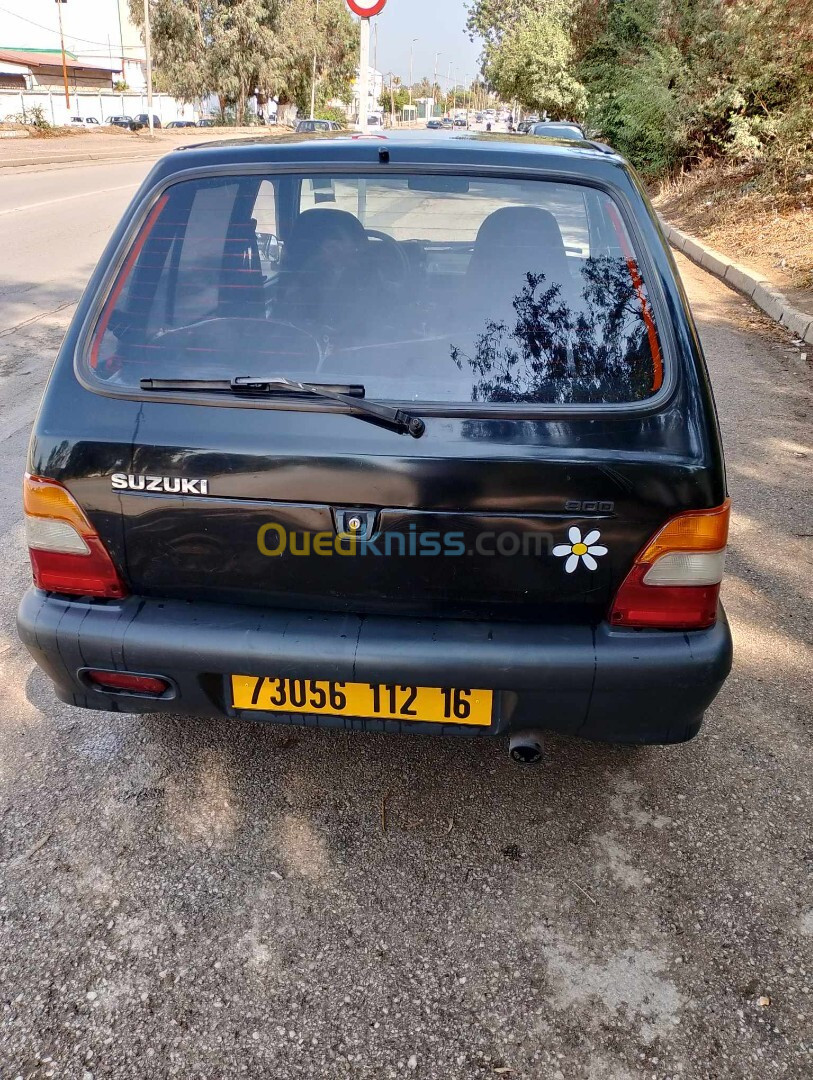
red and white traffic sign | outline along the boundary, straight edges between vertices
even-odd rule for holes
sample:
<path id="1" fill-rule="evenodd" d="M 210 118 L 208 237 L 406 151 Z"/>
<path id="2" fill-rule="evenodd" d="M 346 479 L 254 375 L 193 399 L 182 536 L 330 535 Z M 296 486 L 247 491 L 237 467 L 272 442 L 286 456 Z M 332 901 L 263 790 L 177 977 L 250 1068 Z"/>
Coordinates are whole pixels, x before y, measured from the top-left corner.
<path id="1" fill-rule="evenodd" d="M 370 18 L 379 14 L 385 8 L 386 0 L 347 0 L 348 5 L 352 12 L 363 18 Z"/>

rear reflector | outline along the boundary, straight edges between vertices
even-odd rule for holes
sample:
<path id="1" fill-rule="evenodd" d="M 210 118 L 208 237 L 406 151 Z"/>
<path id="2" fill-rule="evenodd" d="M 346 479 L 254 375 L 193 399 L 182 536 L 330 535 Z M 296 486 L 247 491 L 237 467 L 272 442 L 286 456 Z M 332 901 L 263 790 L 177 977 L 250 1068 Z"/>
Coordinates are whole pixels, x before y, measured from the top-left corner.
<path id="1" fill-rule="evenodd" d="M 120 598 L 126 596 L 128 591 L 100 538 L 77 503 L 62 485 L 53 480 L 26 475 L 24 482 L 24 505 L 27 540 L 35 585 L 40 589 L 68 594 L 104 598 Z"/>
<path id="2" fill-rule="evenodd" d="M 728 533 L 730 500 L 708 511 L 691 511 L 673 518 L 656 534 L 639 555 L 617 593 L 609 618 L 612 625 L 641 628 L 680 629 L 704 629 L 715 623 Z"/>
<path id="3" fill-rule="evenodd" d="M 101 688 L 117 691 L 125 691 L 153 696 L 159 696 L 166 692 L 170 685 L 168 681 L 160 677 L 135 674 L 126 672 L 119 672 L 99 670 L 86 670 L 84 674 L 86 679 Z"/>

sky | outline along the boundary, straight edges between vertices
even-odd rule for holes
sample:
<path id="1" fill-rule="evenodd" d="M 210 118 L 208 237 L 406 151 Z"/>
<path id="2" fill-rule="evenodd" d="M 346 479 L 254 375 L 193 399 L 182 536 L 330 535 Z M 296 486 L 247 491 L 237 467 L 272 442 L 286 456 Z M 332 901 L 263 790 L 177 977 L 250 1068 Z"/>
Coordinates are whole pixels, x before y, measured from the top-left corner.
<path id="1" fill-rule="evenodd" d="M 410 45 L 412 38 L 418 38 L 414 45 L 414 82 L 425 76 L 431 80 L 434 72 L 435 53 L 439 51 L 438 70 L 440 86 L 445 89 L 450 60 L 454 66 L 453 77 L 461 85 L 468 74 L 470 81 L 477 72 L 480 43 L 472 43 L 465 32 L 466 6 L 464 0 L 388 0 L 385 10 L 372 22 L 371 51 L 371 64 L 375 47 L 375 26 L 378 25 L 377 69 L 385 73 L 391 70 L 407 83 L 409 75 Z"/>

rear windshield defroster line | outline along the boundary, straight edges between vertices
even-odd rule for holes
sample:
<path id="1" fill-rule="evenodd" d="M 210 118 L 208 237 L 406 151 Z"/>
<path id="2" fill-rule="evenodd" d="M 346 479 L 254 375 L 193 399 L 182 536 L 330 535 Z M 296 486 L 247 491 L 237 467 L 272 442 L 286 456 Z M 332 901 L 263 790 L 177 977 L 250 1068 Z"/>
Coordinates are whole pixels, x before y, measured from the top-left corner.
<path id="1" fill-rule="evenodd" d="M 167 203 L 170 194 L 164 193 L 157 201 L 142 225 L 130 251 L 117 276 L 115 283 L 105 304 L 92 340 L 89 358 L 91 368 L 96 370 L 98 366 L 99 351 L 113 311 L 131 272 L 154 225 Z"/>

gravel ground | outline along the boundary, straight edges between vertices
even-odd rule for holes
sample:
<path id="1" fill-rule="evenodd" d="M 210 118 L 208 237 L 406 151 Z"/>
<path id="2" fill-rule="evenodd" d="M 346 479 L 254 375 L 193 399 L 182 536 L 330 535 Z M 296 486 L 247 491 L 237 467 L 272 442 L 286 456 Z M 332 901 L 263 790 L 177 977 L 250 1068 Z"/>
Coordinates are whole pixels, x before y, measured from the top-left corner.
<path id="1" fill-rule="evenodd" d="M 811 375 L 795 346 L 721 283 L 680 261 L 716 382 L 735 509 L 725 597 L 736 640 L 735 669 L 696 741 L 678 748 L 616 748 L 551 738 L 544 765 L 525 771 L 511 764 L 501 743 L 330 733 L 249 724 L 81 712 L 59 704 L 14 637 L 13 614 L 28 577 L 17 503 L 26 432 L 18 421 L 1 441 L 0 531 L 5 555 L 0 573 L 0 667 L 6 702 L 0 717 L 0 1078 L 317 1077 L 555 1080 L 812 1077 L 813 859 L 811 788 Z M 54 352 L 70 311 L 58 311 L 0 338 L 0 370 L 17 379 Z"/>

